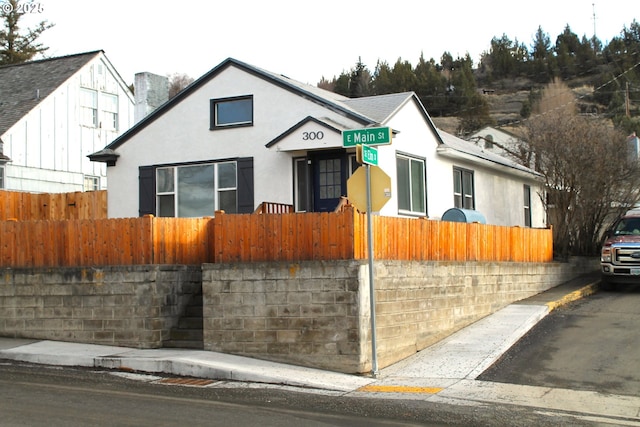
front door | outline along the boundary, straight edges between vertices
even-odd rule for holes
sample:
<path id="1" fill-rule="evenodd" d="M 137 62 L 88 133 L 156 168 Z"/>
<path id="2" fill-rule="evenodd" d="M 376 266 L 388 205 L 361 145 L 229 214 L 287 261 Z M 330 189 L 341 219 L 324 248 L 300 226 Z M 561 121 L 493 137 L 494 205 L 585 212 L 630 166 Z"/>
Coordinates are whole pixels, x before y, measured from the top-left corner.
<path id="1" fill-rule="evenodd" d="M 342 195 L 346 196 L 347 164 L 347 155 L 343 152 L 333 152 L 314 155 L 312 160 L 313 176 L 314 212 L 328 212 L 333 211 L 337 206 Z"/>

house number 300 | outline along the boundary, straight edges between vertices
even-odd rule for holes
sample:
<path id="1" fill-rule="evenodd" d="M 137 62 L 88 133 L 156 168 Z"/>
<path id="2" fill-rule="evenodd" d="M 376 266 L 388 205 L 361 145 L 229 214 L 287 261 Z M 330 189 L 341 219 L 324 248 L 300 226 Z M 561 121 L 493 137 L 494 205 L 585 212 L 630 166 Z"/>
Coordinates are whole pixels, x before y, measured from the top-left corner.
<path id="1" fill-rule="evenodd" d="M 321 131 L 316 131 L 318 132 L 303 132 L 303 140 L 319 140 L 323 139 L 324 135 L 325 134 Z"/>

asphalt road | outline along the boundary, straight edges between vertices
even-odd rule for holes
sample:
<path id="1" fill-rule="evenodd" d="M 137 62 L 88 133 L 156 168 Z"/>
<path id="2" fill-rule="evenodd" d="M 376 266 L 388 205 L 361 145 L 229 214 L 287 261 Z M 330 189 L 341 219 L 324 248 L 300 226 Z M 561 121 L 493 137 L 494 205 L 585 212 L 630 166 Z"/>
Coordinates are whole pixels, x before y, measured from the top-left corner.
<path id="1" fill-rule="evenodd" d="M 537 411 L 530 408 L 513 405 L 467 403 L 447 404 L 410 399 L 406 400 L 349 397 L 338 394 L 320 394 L 264 388 L 225 388 L 201 386 L 165 385 L 138 379 L 123 378 L 120 373 L 87 369 L 64 368 L 26 364 L 0 360 L 0 426 L 54 427 L 121 426 L 215 426 L 303 426 L 308 427 L 347 426 L 351 427 L 432 426 L 525 426 L 548 427 L 569 423 L 573 426 L 593 426 L 588 420 L 571 417 L 551 411 Z"/>
<path id="2" fill-rule="evenodd" d="M 619 395 L 640 396 L 640 309 L 640 286 L 614 292 L 600 292 L 554 311 L 540 322 L 497 362 L 480 376 L 478 380 L 589 391 Z"/>

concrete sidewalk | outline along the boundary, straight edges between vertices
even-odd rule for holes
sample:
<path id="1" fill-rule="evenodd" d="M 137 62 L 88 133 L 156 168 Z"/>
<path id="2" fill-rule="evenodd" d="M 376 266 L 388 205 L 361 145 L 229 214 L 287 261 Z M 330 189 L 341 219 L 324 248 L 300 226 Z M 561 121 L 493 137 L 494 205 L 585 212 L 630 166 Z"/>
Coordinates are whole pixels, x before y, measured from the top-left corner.
<path id="1" fill-rule="evenodd" d="M 142 350 L 123 347 L 83 344 L 63 342 L 0 338 L 0 358 L 49 365 L 91 367 L 236 381 L 275 384 L 343 392 L 355 391 L 372 384 L 410 386 L 418 379 L 428 378 L 436 388 L 446 387 L 462 379 L 475 379 L 541 319 L 555 307 L 596 291 L 599 276 L 587 275 L 525 300 L 514 303 L 402 361 L 381 370 L 377 377 L 351 375 L 207 351 L 179 349 L 160 349 Z"/>

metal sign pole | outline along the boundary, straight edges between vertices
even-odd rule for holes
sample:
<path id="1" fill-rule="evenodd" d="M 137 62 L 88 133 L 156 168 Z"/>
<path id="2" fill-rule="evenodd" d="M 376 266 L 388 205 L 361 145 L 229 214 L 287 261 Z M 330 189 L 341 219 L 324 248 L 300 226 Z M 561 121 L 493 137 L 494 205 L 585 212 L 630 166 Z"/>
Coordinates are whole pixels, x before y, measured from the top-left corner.
<path id="1" fill-rule="evenodd" d="M 370 165 L 365 163 L 366 173 L 367 217 L 368 249 L 369 285 L 370 285 L 370 310 L 371 332 L 372 358 L 372 375 L 377 378 L 378 372 L 378 367 L 376 343 L 376 325 L 375 302 L 375 296 L 373 262 L 373 231 L 371 211 L 371 180 Z"/>

